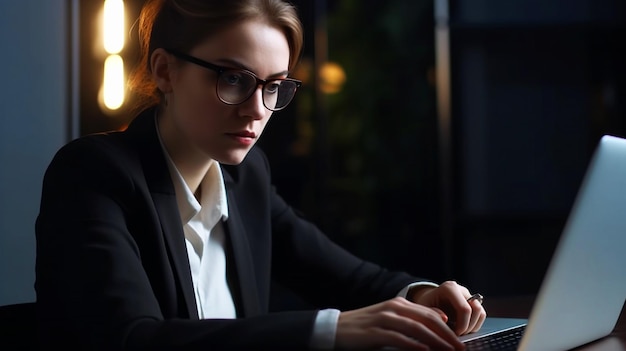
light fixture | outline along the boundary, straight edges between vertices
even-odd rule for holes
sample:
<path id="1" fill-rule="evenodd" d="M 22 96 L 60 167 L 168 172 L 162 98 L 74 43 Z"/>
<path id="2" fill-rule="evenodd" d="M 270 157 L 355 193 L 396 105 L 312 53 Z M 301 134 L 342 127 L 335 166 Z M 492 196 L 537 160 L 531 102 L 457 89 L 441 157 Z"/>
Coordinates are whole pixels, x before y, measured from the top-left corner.
<path id="1" fill-rule="evenodd" d="M 124 32 L 125 28 L 124 21 L 124 4 L 123 0 L 104 0 L 103 25 L 103 45 L 106 52 L 110 54 L 116 54 L 120 53 L 124 46 Z"/>
<path id="2" fill-rule="evenodd" d="M 106 107 L 111 110 L 117 110 L 123 105 L 125 96 L 124 92 L 125 90 L 124 67 L 123 59 L 118 55 L 109 55 L 106 59 L 104 65 L 103 90 L 103 102 Z"/>
<path id="3" fill-rule="evenodd" d="M 124 38 L 125 26 L 125 13 L 123 0 L 104 0 L 102 35 L 104 51 L 108 54 L 104 62 L 104 68 L 103 83 L 101 93 L 102 104 L 107 110 L 112 111 L 117 110 L 123 105 L 125 98 L 125 88 L 124 61 L 120 54 L 124 47 L 125 42 Z"/>

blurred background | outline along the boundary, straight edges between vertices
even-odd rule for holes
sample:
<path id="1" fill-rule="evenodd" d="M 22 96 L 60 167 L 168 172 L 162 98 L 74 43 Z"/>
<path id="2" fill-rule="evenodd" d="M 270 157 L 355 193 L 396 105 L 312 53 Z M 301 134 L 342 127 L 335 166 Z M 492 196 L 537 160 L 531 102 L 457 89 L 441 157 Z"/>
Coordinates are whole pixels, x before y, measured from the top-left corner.
<path id="1" fill-rule="evenodd" d="M 437 280 L 454 279 L 489 297 L 536 293 L 598 139 L 604 134 L 626 136 L 626 54 L 626 2 L 617 0 L 294 0 L 306 29 L 305 53 L 294 75 L 305 83 L 288 109 L 274 115 L 259 143 L 269 156 L 277 190 L 337 242 L 355 254 L 394 269 Z M 134 115 L 133 96 L 125 91 L 124 80 L 138 59 L 136 30 L 133 26 L 143 0 L 23 0 L 0 2 L 0 65 L 4 76 L 0 97 L 0 304 L 34 301 L 34 227 L 44 170 L 58 148 L 74 138 L 91 133 L 124 128 Z M 276 309 L 301 303 L 282 287 L 276 286 Z M 106 37 L 121 32 L 122 42 Z"/>

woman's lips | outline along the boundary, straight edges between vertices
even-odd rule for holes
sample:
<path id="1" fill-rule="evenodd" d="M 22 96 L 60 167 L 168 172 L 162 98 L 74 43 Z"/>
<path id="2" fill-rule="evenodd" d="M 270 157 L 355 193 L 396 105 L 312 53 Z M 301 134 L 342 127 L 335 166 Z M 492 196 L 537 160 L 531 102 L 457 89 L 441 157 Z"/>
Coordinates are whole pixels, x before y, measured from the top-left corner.
<path id="1" fill-rule="evenodd" d="M 256 135 L 254 132 L 246 131 L 240 131 L 242 132 L 228 133 L 226 134 L 231 137 L 233 139 L 238 143 L 245 146 L 249 146 L 249 145 L 253 144 L 256 139 Z"/>

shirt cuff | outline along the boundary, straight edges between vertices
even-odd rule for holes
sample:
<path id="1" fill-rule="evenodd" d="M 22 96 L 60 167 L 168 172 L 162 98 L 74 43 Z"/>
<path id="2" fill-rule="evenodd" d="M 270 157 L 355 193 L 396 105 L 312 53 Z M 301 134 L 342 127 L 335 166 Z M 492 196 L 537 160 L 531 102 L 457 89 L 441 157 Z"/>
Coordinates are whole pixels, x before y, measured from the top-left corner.
<path id="1" fill-rule="evenodd" d="M 423 286 L 435 287 L 435 288 L 440 286 L 436 283 L 430 282 L 423 281 L 425 282 L 418 282 L 412 283 L 403 288 L 397 295 L 397 296 L 406 298 L 409 291 L 411 289 L 414 287 Z"/>
<path id="2" fill-rule="evenodd" d="M 326 309 L 318 311 L 314 324 L 310 345 L 312 350 L 333 350 L 335 345 L 335 339 L 338 320 L 340 313 L 340 311 L 336 309 Z"/>

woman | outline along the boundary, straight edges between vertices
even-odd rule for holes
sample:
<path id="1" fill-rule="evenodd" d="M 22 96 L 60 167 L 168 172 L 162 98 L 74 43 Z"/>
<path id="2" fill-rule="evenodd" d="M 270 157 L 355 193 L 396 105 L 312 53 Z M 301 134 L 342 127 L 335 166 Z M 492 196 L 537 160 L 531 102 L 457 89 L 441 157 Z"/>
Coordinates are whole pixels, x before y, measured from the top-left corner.
<path id="1" fill-rule="evenodd" d="M 468 300 L 469 290 L 451 281 L 440 285 L 402 273 L 389 271 L 351 255 L 331 241 L 284 202 L 271 186 L 269 165 L 263 153 L 254 145 L 272 114 L 288 105 L 300 83 L 287 77 L 296 64 L 302 48 L 302 29 L 294 7 L 280 0 L 150 0 L 142 10 L 139 29 L 144 61 L 132 82 L 137 91 L 147 92 L 148 104 L 125 131 L 81 137 L 62 148 L 53 159 L 44 178 L 40 213 L 36 222 L 37 244 L 36 286 L 41 346 L 96 350 L 367 349 L 390 346 L 406 349 L 463 349 L 456 336 L 480 329 L 486 314 L 479 301 Z M 270 278 L 283 283 L 322 310 L 268 313 Z M 446 324 L 454 320 L 454 330 Z"/>

